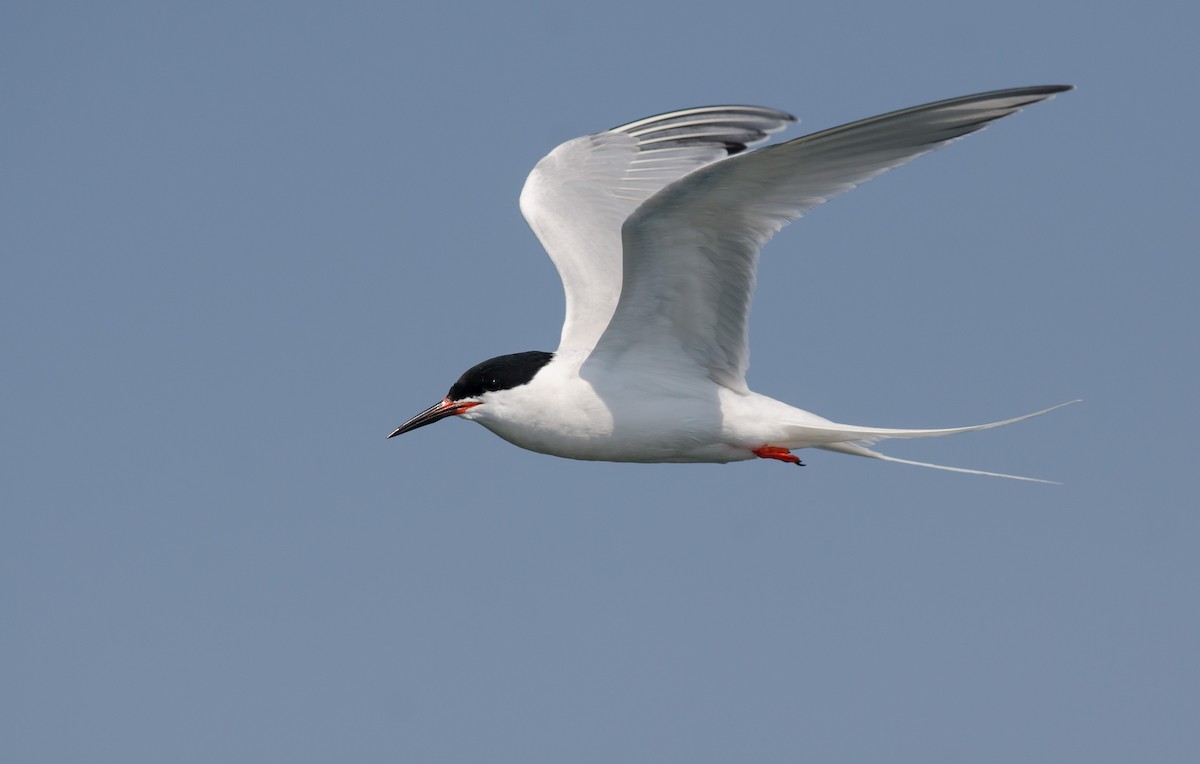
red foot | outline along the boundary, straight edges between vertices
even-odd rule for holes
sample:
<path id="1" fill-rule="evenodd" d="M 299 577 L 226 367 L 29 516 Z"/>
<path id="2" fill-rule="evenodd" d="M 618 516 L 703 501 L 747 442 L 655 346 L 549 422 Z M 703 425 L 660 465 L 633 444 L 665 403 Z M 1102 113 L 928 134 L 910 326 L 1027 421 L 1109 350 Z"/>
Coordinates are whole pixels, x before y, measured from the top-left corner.
<path id="1" fill-rule="evenodd" d="M 764 446 L 752 451 L 756 456 L 762 458 L 775 459 L 781 461 L 791 463 L 800 466 L 804 466 L 803 462 L 786 448 L 770 446 Z"/>

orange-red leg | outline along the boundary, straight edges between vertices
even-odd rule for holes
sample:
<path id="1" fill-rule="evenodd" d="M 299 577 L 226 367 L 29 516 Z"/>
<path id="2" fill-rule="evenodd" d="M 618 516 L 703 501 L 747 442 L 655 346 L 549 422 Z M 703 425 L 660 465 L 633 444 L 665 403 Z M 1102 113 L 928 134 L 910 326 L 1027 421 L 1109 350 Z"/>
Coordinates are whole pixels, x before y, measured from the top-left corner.
<path id="1" fill-rule="evenodd" d="M 803 462 L 786 448 L 771 446 L 764 446 L 752 451 L 757 457 L 762 458 L 773 459 L 794 464 L 798 466 L 804 466 Z"/>

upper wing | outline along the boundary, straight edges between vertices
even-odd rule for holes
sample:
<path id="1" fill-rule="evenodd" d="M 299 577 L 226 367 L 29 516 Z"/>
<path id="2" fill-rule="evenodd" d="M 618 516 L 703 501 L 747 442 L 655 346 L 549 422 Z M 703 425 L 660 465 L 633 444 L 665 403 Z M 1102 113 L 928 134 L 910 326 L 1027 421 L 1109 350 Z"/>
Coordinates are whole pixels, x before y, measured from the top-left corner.
<path id="1" fill-rule="evenodd" d="M 1036 102 L 1048 99 L 1071 86 L 1041 86 L 989 92 L 923 105 L 848 124 L 730 158 L 691 173 L 650 198 L 627 219 L 622 232 L 624 252 L 624 283 L 617 309 L 588 362 L 615 364 L 627 353 L 638 353 L 642 364 L 698 363 L 713 381 L 735 390 L 746 391 L 744 374 L 748 364 L 748 318 L 760 248 L 774 233 L 809 209 L 876 176 Z"/>
<path id="2" fill-rule="evenodd" d="M 748 106 L 718 106 L 683 110 L 655 116 L 561 144 L 537 164 L 526 181 L 520 199 L 521 211 L 552 259 L 564 284 L 567 309 L 559 349 L 592 349 L 607 325 L 620 295 L 622 279 L 621 228 L 628 215 L 653 194 L 693 170 L 740 151 L 781 129 L 795 117 L 772 109 Z"/>

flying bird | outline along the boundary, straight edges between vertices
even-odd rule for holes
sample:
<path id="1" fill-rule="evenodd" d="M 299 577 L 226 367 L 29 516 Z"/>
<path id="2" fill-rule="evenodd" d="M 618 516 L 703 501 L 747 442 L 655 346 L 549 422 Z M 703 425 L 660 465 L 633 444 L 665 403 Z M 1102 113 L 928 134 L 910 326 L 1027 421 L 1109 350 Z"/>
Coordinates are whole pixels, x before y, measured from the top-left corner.
<path id="1" fill-rule="evenodd" d="M 1046 413 L 1066 404 L 1002 421 L 944 429 L 894 429 L 841 424 L 749 390 L 745 377 L 749 359 L 748 320 L 760 249 L 783 226 L 837 195 L 1026 107 L 1073 88 L 1053 85 L 1000 90 L 950 99 L 884 114 L 746 152 L 796 120 L 790 113 L 757 106 L 714 106 L 673 111 L 565 142 L 537 163 L 521 191 L 520 209 L 558 270 L 565 292 L 567 314 L 555 352 L 530 351 L 491 358 L 465 371 L 441 400 L 391 432 L 390 438 L 452 416 L 478 422 L 502 438 L 525 449 L 572 459 L 626 462 L 728 462 L 762 458 L 803 465 L 793 451 L 811 448 L 959 472 L 1027 480 L 1037 479 L 900 459 L 869 448 L 883 439 L 935 437 L 1002 426 Z"/>

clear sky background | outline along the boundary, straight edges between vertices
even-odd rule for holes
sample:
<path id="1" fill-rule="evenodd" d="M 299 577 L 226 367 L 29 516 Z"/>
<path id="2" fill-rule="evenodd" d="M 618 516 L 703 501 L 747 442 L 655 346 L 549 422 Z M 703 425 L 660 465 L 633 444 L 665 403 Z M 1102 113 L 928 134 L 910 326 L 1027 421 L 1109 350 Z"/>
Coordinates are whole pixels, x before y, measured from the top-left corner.
<path id="1" fill-rule="evenodd" d="M 0 758 L 7 762 L 1067 762 L 1194 761 L 1200 742 L 1200 616 L 1196 482 L 1198 282 L 1195 5 L 1050 2 L 636 3 L 6 3 L 0 14 L 0 471 Z M 518 450 L 475 425 L 454 420 L 387 442 L 392 428 L 440 398 L 464 369 L 492 355 L 555 347 L 563 311 L 559 281 L 515 205 L 527 170 L 559 141 L 669 109 L 725 102 L 773 105 L 802 117 L 792 136 L 913 104 L 1000 87 L 1062 82 L 1079 87 L 838 199 L 782 232 L 766 249 L 753 321 L 753 388 L 834 419 L 876 426 L 948 426 L 1003 418 L 1079 397 L 1086 403 L 1004 430 L 882 447 L 897 456 L 1062 480 L 1063 486 L 1030 485 L 806 451 L 804 470 L 766 460 L 728 466 L 576 463 Z"/>

